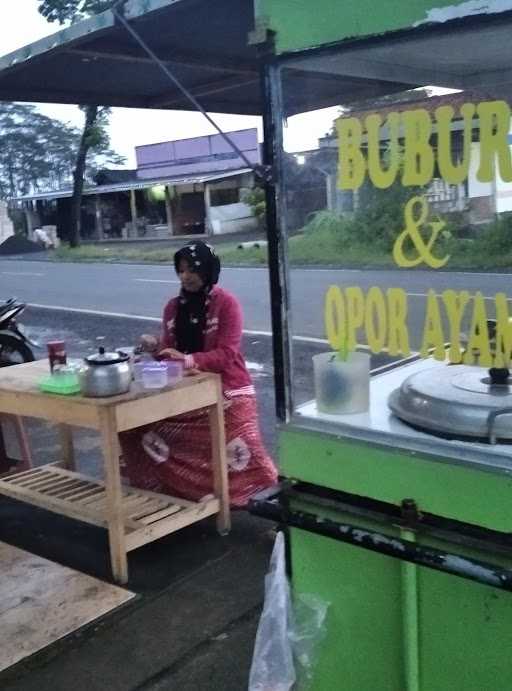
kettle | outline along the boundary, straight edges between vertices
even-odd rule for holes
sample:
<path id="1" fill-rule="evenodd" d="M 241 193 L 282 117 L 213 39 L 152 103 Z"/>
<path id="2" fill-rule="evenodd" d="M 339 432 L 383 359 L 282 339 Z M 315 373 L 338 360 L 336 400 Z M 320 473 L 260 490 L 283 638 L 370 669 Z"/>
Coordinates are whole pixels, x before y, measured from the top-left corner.
<path id="1" fill-rule="evenodd" d="M 97 353 L 83 359 L 86 365 L 79 373 L 81 391 L 84 396 L 93 397 L 104 397 L 122 394 L 129 391 L 132 377 L 129 355 L 121 352 L 105 352 L 105 347 L 100 347 Z"/>

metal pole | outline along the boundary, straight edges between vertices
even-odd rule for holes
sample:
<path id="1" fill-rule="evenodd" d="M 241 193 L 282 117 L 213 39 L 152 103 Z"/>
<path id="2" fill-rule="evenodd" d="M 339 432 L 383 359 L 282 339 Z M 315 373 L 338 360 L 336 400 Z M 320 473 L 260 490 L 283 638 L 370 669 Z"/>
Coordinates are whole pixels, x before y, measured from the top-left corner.
<path id="1" fill-rule="evenodd" d="M 354 525 L 337 522 L 322 516 L 321 521 L 317 514 L 296 510 L 287 511 L 274 500 L 259 501 L 255 499 L 250 502 L 249 507 L 250 512 L 305 531 L 320 535 L 367 550 L 405 561 L 438 571 L 460 577 L 512 593 L 512 571 L 491 563 L 479 561 L 459 554 L 450 553 L 431 547 L 419 545 L 413 542 Z"/>
<path id="2" fill-rule="evenodd" d="M 419 638 L 417 565 L 404 560 L 401 565 L 402 579 L 402 614 L 404 657 L 405 687 L 406 691 L 419 691 Z M 411 530 L 401 529 L 400 534 L 403 539 L 413 543 L 417 542 L 415 535 Z"/>
<path id="3" fill-rule="evenodd" d="M 288 286 L 289 278 L 287 255 L 287 240 L 285 228 L 285 207 L 283 197 L 282 154 L 283 150 L 282 127 L 282 97 L 279 67 L 270 54 L 264 61 L 262 69 L 262 90 L 264 135 L 263 151 L 264 167 L 273 172 L 265 181 L 266 215 L 273 343 L 273 353 L 276 405 L 277 417 L 284 422 L 288 421 L 292 408 L 291 371 L 291 350 L 289 328 Z"/>

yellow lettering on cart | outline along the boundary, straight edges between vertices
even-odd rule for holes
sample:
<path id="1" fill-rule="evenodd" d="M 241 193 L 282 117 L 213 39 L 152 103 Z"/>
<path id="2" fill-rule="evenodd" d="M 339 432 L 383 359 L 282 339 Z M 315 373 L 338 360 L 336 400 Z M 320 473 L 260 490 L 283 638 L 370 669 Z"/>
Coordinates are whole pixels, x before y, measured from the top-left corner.
<path id="1" fill-rule="evenodd" d="M 363 183 L 366 171 L 366 161 L 360 149 L 362 138 L 362 126 L 359 120 L 355 118 L 339 118 L 336 123 L 339 143 L 339 175 L 338 186 L 342 189 L 358 189 Z"/>
<path id="2" fill-rule="evenodd" d="M 381 290 L 376 287 L 371 287 L 366 296 L 365 319 L 365 330 L 369 347 L 372 352 L 377 353 L 383 349 L 386 343 L 387 337 L 387 317 L 385 300 Z"/>
<path id="3" fill-rule="evenodd" d="M 466 352 L 463 359 L 464 364 L 470 365 L 475 362 L 475 353 L 478 353 L 477 361 L 479 366 L 484 367 L 492 367 L 492 360 L 487 323 L 487 317 L 484 298 L 481 292 L 477 292 L 474 297 L 474 303 L 472 320 L 470 330 L 470 335 L 467 346 Z"/>
<path id="4" fill-rule="evenodd" d="M 425 197 L 415 196 L 409 200 L 405 207 L 404 216 L 405 228 L 396 239 L 393 249 L 393 259 L 398 266 L 406 268 L 414 267 L 424 263 L 435 269 L 441 268 L 448 262 L 449 254 L 441 259 L 435 257 L 432 252 L 433 246 L 440 232 L 446 224 L 442 221 L 432 221 L 426 224 L 429 208 Z M 407 257 L 404 251 L 404 242 L 409 239 L 412 243 L 413 249 L 417 254 L 413 257 Z M 423 239 L 420 229 L 425 225 L 430 227 L 430 235 L 428 240 Z"/>
<path id="5" fill-rule="evenodd" d="M 475 105 L 471 103 L 467 103 L 461 106 L 460 112 L 463 118 L 463 148 L 461 161 L 457 164 L 453 163 L 452 153 L 453 149 L 452 140 L 452 130 L 451 125 L 454 114 L 454 109 L 450 106 L 442 106 L 436 109 L 435 113 L 438 126 L 438 162 L 440 175 L 444 180 L 450 184 L 455 185 L 461 184 L 467 177 L 469 172 L 471 153 L 473 119 L 475 112 Z"/>
<path id="6" fill-rule="evenodd" d="M 432 116 L 427 109 L 416 109 L 399 113 L 394 111 L 388 114 L 385 121 L 379 113 L 372 113 L 362 120 L 355 117 L 341 116 L 336 122 L 339 150 L 339 164 L 338 187 L 345 190 L 357 190 L 364 182 L 367 174 L 373 185 L 380 189 L 389 188 L 400 176 L 401 160 L 403 156 L 403 173 L 401 182 L 405 186 L 424 186 L 431 182 L 437 165 L 440 177 L 450 184 L 457 185 L 468 179 L 471 159 L 473 134 L 479 124 L 479 151 L 480 161 L 476 175 L 480 182 L 490 182 L 494 179 L 496 166 L 503 181 L 512 182 L 512 159 L 508 138 L 510 127 L 511 111 L 507 101 L 495 100 L 482 102 L 478 104 L 466 103 L 460 107 L 460 117 L 450 105 L 437 107 Z M 463 119 L 463 149 L 461 161 L 454 162 L 453 156 L 454 118 Z M 388 160 L 383 162 L 382 150 L 388 150 Z M 432 133 L 437 132 L 437 143 L 431 143 Z"/>
<path id="7" fill-rule="evenodd" d="M 423 332 L 423 341 L 420 351 L 421 357 L 425 358 L 430 355 L 430 349 L 434 348 L 433 357 L 438 360 L 444 360 L 446 355 L 445 350 L 443 329 L 437 297 L 435 291 L 429 289 L 428 294 L 426 313 Z"/>
<path id="8" fill-rule="evenodd" d="M 429 142 L 432 130 L 432 122 L 428 111 L 421 109 L 407 111 L 402 114 L 405 132 L 403 186 L 420 186 L 428 184 L 433 177 L 434 167 L 434 153 Z"/>
<path id="9" fill-rule="evenodd" d="M 448 355 L 451 363 L 458 364 L 462 362 L 462 351 L 460 343 L 460 337 L 462 318 L 466 307 L 470 299 L 470 295 L 468 291 L 462 291 L 458 293 L 452 290 L 445 290 L 442 294 L 442 298 L 444 303 L 448 319 L 450 332 L 450 347 Z"/>
<path id="10" fill-rule="evenodd" d="M 454 364 L 477 364 L 482 367 L 510 367 L 512 360 L 512 318 L 509 314 L 508 297 L 503 293 L 496 293 L 492 312 L 496 314 L 496 338 L 492 340 L 489 332 L 485 299 L 480 291 L 473 295 L 466 291 L 456 291 L 448 289 L 438 296 L 432 288 L 427 295 L 420 352 L 421 357 L 426 358 L 431 356 L 440 361 L 447 359 Z M 389 288 L 385 293 L 378 287 L 371 287 L 366 294 L 358 287 L 343 288 L 333 285 L 327 289 L 324 306 L 325 326 L 328 341 L 332 349 L 338 351 L 345 347 L 352 351 L 359 343 L 366 342 L 371 353 L 379 353 L 387 349 L 390 355 L 410 355 L 409 336 L 407 321 L 408 313 L 408 295 L 402 288 Z M 466 315 L 471 319 L 468 342 L 464 350 L 461 344 L 461 328 Z M 449 339 L 450 347 L 444 346 Z"/>
<path id="11" fill-rule="evenodd" d="M 332 349 L 338 352 L 346 342 L 346 313 L 344 295 L 338 286 L 331 285 L 326 292 L 324 307 L 324 320 L 327 339 Z"/>
<path id="12" fill-rule="evenodd" d="M 490 182 L 494 180 L 495 174 L 495 159 L 497 162 L 502 180 L 506 182 L 512 181 L 512 163 L 508 136 L 510 128 L 510 121 L 511 113 L 508 104 L 504 101 L 481 102 L 476 109 L 480 122 L 480 164 L 477 174 L 478 180 L 482 182 Z"/>
<path id="13" fill-rule="evenodd" d="M 408 304 L 406 292 L 400 288 L 391 288 L 387 290 L 388 314 L 388 351 L 391 356 L 395 356 L 399 354 L 410 355 L 410 350 L 407 323 Z"/>
<path id="14" fill-rule="evenodd" d="M 512 352 L 512 322 L 509 315 L 507 296 L 503 293 L 499 293 L 495 295 L 496 316 L 496 337 L 494 367 L 501 368 L 510 367 Z"/>
<path id="15" fill-rule="evenodd" d="M 374 186 L 381 189 L 385 189 L 391 186 L 395 180 L 400 168 L 400 154 L 399 137 L 400 119 L 398 113 L 390 113 L 387 119 L 387 125 L 389 132 L 389 145 L 387 151 L 388 155 L 387 168 L 385 169 L 382 164 L 380 137 L 380 130 L 383 121 L 380 115 L 374 114 L 367 117 L 365 121 L 368 138 L 368 170 L 370 179 Z"/>
<path id="16" fill-rule="evenodd" d="M 364 323 L 365 309 L 365 300 L 363 292 L 360 287 L 348 287 L 345 291 L 347 310 L 347 348 L 350 350 L 354 349 L 357 344 L 357 330 L 362 327 Z"/>

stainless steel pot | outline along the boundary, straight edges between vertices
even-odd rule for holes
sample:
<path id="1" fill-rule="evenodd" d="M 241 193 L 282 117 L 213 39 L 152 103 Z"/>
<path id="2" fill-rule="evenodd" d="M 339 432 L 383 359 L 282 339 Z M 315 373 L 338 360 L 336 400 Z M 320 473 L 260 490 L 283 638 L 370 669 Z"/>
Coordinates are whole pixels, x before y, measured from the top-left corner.
<path id="1" fill-rule="evenodd" d="M 89 397 L 104 397 L 118 395 L 127 392 L 130 388 L 132 376 L 129 360 L 129 355 L 118 352 L 105 352 L 104 348 L 100 347 L 98 353 L 85 358 L 86 367 L 80 373 L 80 383 L 82 394 Z"/>
<path id="2" fill-rule="evenodd" d="M 488 371 L 483 368 L 464 365 L 447 366 L 439 365 L 413 374 L 403 381 L 400 387 L 392 392 L 388 400 L 388 404 L 395 415 L 415 427 L 450 439 L 487 440 L 494 444 L 498 439 L 512 443 L 512 379 L 508 375 L 508 370 L 492 370 Z"/>

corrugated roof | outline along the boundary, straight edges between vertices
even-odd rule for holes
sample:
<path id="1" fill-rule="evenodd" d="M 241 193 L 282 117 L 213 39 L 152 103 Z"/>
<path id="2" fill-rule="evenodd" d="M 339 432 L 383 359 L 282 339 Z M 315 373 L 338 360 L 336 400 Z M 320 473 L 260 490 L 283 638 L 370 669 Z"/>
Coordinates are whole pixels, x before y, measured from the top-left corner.
<path id="1" fill-rule="evenodd" d="M 157 185 L 172 185 L 197 184 L 230 178 L 236 176 L 252 172 L 250 168 L 242 168 L 234 171 L 211 174 L 158 178 L 143 180 L 134 180 L 121 183 L 97 186 L 84 189 L 83 195 L 93 195 L 127 191 L 132 190 L 145 189 Z M 68 188 L 20 196 L 11 200 L 17 202 L 43 200 L 49 201 L 60 198 L 68 198 L 72 196 L 72 189 Z"/>

